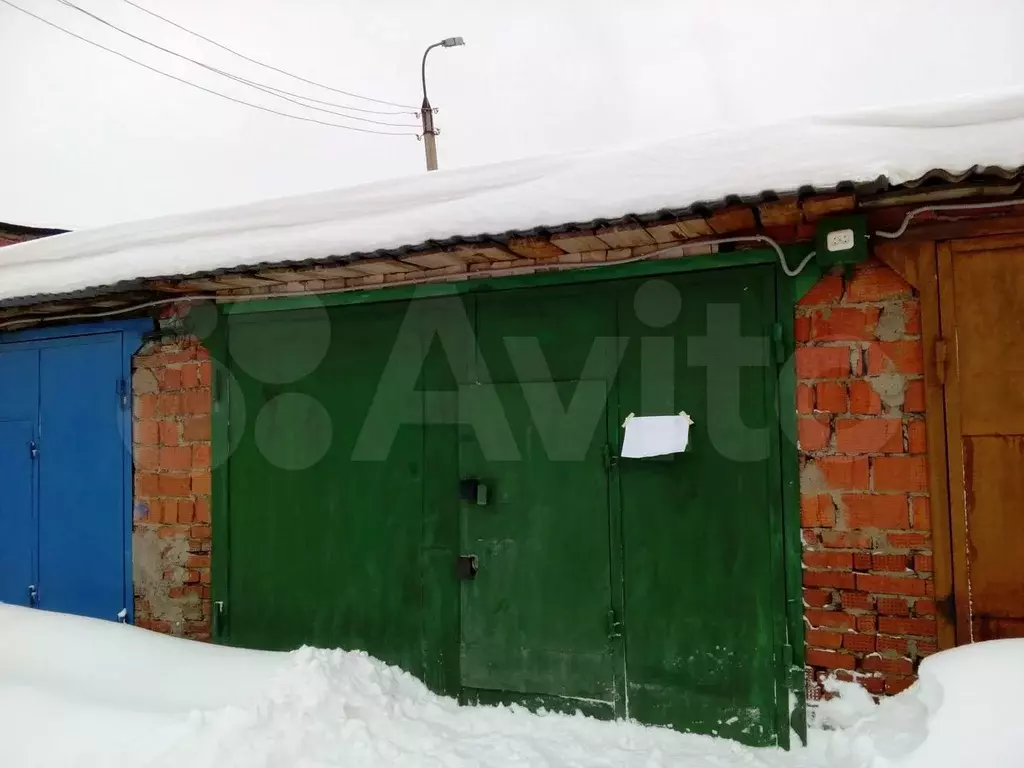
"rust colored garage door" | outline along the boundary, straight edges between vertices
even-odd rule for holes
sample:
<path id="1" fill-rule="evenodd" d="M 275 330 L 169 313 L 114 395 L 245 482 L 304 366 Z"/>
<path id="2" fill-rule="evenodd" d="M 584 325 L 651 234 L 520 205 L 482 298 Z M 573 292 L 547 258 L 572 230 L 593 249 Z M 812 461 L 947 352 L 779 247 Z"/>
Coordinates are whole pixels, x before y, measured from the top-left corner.
<path id="1" fill-rule="evenodd" d="M 958 643 L 1009 637 L 1024 637 L 1024 246 L 993 248 L 991 241 L 957 241 L 939 248 L 940 299 L 942 334 L 946 341 L 946 413 L 957 634 Z"/>

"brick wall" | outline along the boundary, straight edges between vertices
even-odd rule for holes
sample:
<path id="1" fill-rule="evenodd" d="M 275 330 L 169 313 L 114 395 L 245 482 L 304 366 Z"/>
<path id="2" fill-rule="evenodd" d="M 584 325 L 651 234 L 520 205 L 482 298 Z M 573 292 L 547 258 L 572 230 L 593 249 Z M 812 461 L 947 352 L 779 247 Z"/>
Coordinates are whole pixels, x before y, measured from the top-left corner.
<path id="1" fill-rule="evenodd" d="M 135 496 L 134 513 L 133 559 L 136 624 L 151 629 L 204 640 L 210 635 L 210 596 L 211 388 L 212 366 L 205 350 L 193 338 L 175 341 L 148 344 L 136 356 L 133 363 Z"/>
<path id="2" fill-rule="evenodd" d="M 809 696 L 818 698 L 822 676 L 830 672 L 858 680 L 873 693 L 895 693 L 911 684 L 920 658 L 936 651 L 936 630 L 925 438 L 923 369 L 919 306 L 910 286 L 881 263 L 872 260 L 849 277 L 825 276 L 800 303 L 796 316 L 798 436 L 800 453 L 804 594 Z"/>

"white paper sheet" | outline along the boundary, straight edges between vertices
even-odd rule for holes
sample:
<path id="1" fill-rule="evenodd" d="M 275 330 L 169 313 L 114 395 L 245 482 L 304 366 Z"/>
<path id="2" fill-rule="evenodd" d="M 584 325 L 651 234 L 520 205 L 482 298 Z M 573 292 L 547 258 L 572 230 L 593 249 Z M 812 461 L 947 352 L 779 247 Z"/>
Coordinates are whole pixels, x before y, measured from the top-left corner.
<path id="1" fill-rule="evenodd" d="M 623 424 L 625 432 L 621 454 L 623 458 L 643 458 L 683 452 L 688 444 L 689 429 L 693 421 L 684 411 L 676 415 L 637 417 L 630 415 Z"/>

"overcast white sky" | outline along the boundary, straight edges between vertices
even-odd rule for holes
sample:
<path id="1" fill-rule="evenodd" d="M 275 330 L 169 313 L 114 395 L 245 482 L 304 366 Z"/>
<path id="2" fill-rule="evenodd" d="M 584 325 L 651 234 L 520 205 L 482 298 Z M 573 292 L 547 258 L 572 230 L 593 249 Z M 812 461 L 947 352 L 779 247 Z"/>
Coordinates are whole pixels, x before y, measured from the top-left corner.
<path id="1" fill-rule="evenodd" d="M 424 46 L 445 36 L 462 35 L 467 47 L 432 52 L 427 72 L 431 100 L 436 107 L 441 169 L 569 150 L 633 143 L 647 139 L 828 112 L 1024 88 L 1024 4 L 1018 0 L 617 0 L 377 0 L 135 0 L 139 4 L 260 60 L 342 89 L 418 106 L 419 62 Z M 374 136 L 285 119 L 235 104 L 154 74 L 0 4 L 0 220 L 29 225 L 79 228 L 251 201 L 424 172 L 423 146 L 413 137 Z M 318 98 L 368 107 L 375 105 L 312 88 L 235 58 L 117 0 L 73 0 L 135 34 L 236 74 Z M 10 0 L 62 26 L 196 83 L 295 114 L 338 119 L 280 102 L 126 38 L 55 0 Z"/>

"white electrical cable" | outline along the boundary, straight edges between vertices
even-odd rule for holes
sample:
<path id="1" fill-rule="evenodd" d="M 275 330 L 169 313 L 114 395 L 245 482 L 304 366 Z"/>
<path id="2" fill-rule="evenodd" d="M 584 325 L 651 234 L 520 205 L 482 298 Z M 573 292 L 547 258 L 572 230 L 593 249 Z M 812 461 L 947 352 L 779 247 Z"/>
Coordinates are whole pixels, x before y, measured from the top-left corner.
<path id="1" fill-rule="evenodd" d="M 148 301 L 112 310 L 94 313 L 78 313 L 17 319 L 0 323 L 0 330 L 19 325 L 29 326 L 41 322 L 53 322 L 71 320 L 87 320 L 122 315 L 144 309 L 172 304 L 206 301 L 215 301 L 219 303 L 235 303 L 270 298 L 270 294 L 253 294 L 241 296 L 223 296 L 203 294 L 191 294 Z M 777 241 L 765 235 L 750 235 L 719 238 L 692 243 L 681 242 L 672 244 L 660 249 L 621 260 L 563 265 L 563 271 L 624 265 L 647 260 L 673 250 L 740 242 L 760 242 L 768 244 L 776 253 L 781 267 L 787 276 L 793 277 L 800 273 L 815 255 L 813 250 L 794 268 L 789 267 L 782 248 Z M 441 282 L 454 282 L 465 273 L 452 273 L 443 275 L 428 275 L 394 284 L 398 286 L 411 286 Z M 366 286 L 353 286 L 341 289 L 326 289 L 291 294 L 297 297 L 325 295 L 364 290 Z M 509 276 L 534 273 L 536 268 L 532 266 L 505 269 L 499 276 Z"/>
<path id="2" fill-rule="evenodd" d="M 992 202 L 970 203 L 957 203 L 930 205 L 923 206 L 913 209 L 907 213 L 898 229 L 892 232 L 876 231 L 874 235 L 888 239 L 896 239 L 905 233 L 912 219 L 922 213 L 931 211 L 983 209 L 1005 207 L 1016 205 L 1024 205 L 1024 200 L 1020 199 Z"/>

